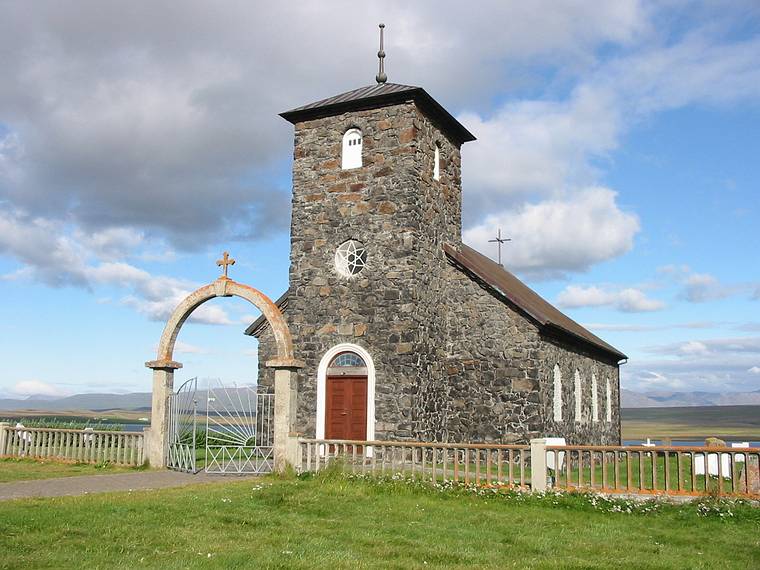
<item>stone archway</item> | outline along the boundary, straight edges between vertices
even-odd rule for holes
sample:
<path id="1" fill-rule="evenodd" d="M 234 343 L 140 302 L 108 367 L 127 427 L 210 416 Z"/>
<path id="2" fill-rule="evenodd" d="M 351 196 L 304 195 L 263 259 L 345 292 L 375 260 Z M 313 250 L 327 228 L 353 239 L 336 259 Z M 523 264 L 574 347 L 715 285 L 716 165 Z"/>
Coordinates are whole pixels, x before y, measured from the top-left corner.
<path id="1" fill-rule="evenodd" d="M 267 366 L 275 369 L 274 451 L 275 469 L 282 470 L 287 465 L 289 451 L 288 442 L 294 430 L 296 403 L 296 391 L 295 372 L 304 365 L 294 359 L 292 337 L 281 312 L 271 299 L 253 287 L 235 282 L 227 277 L 227 266 L 234 263 L 225 251 L 225 257 L 217 263 L 224 266 L 224 273 L 215 281 L 198 289 L 186 297 L 175 309 L 165 325 L 159 344 L 156 360 L 146 362 L 145 366 L 153 370 L 153 382 L 151 427 L 146 440 L 148 461 L 152 467 L 164 467 L 166 463 L 166 442 L 168 430 L 168 401 L 173 389 L 174 371 L 182 367 L 181 363 L 174 360 L 174 349 L 177 338 L 184 323 L 199 306 L 213 298 L 237 296 L 248 301 L 260 310 L 271 326 L 277 344 L 277 358 L 265 362 Z"/>

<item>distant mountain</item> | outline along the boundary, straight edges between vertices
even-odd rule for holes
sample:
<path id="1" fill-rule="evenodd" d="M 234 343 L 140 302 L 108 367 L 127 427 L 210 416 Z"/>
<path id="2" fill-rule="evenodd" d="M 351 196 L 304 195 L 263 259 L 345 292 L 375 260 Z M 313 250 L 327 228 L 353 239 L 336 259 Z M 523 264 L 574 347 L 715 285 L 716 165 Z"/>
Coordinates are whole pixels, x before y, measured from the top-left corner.
<path id="1" fill-rule="evenodd" d="M 23 411 L 66 412 L 86 411 L 97 412 L 114 410 L 133 411 L 151 411 L 152 393 L 103 394 L 87 393 L 49 400 L 36 398 L 20 399 L 0 399 L 0 411 Z M 215 389 L 213 394 L 218 407 L 226 405 L 231 409 L 235 408 L 242 409 L 255 405 L 251 398 L 251 393 L 247 387 L 241 386 L 237 388 Z M 194 398 L 197 403 L 197 411 L 205 413 L 208 396 L 206 389 L 198 389 Z M 183 405 L 192 405 L 189 399 L 185 398 Z"/>
<path id="2" fill-rule="evenodd" d="M 93 411 L 116 410 L 137 411 L 150 410 L 152 393 L 104 394 L 81 394 L 60 398 L 52 398 L 48 396 L 31 396 L 25 399 L 0 399 L 0 411 L 16 411 L 27 410 L 56 412 L 73 411 Z M 622 389 L 622 408 L 683 407 L 707 406 L 760 405 L 760 391 L 728 393 L 651 391 L 643 393 Z M 206 394 L 205 390 L 199 390 L 196 395 L 199 410 L 205 410 Z"/>
<path id="3" fill-rule="evenodd" d="M 0 410 L 7 411 L 27 410 L 44 411 L 80 411 L 88 410 L 92 411 L 107 410 L 133 410 L 150 409 L 151 403 L 151 393 L 129 393 L 127 394 L 80 394 L 61 398 L 37 397 L 33 396 L 26 399 L 0 399 Z"/>
<path id="4" fill-rule="evenodd" d="M 56 400 L 61 398 L 61 396 L 57 396 L 41 394 L 28 395 L 24 400 L 43 401 L 49 401 Z"/>
<path id="5" fill-rule="evenodd" d="M 621 390 L 622 408 L 672 407 L 720 406 L 743 405 L 760 405 L 760 390 L 749 392 L 716 393 L 699 391 L 691 392 L 678 392 L 654 391 L 642 393 L 623 389 Z"/>

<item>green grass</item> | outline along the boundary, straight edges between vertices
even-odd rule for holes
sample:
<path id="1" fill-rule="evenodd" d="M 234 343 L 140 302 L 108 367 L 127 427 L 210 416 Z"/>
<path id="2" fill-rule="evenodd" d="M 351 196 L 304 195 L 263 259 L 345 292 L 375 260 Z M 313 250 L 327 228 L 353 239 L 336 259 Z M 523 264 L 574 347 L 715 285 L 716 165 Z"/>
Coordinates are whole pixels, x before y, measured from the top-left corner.
<path id="1" fill-rule="evenodd" d="M 373 482 L 330 475 L 313 478 L 264 479 L 178 489 L 50 499 L 23 500 L 3 503 L 0 521 L 0 568 L 225 568 L 508 568 L 757 568 L 760 564 L 760 510 L 746 506 L 717 508 L 724 516 L 699 517 L 695 506 L 662 506 L 644 515 L 603 512 L 585 497 L 480 496 L 460 490 L 443 492 L 404 482 Z"/>
<path id="2" fill-rule="evenodd" d="M 90 475 L 132 471 L 136 468 L 124 467 L 119 467 L 108 464 L 99 465 L 79 463 L 69 463 L 41 460 L 9 458 L 2 458 L 0 462 L 0 483 L 24 480 L 44 479 L 82 475 Z"/>

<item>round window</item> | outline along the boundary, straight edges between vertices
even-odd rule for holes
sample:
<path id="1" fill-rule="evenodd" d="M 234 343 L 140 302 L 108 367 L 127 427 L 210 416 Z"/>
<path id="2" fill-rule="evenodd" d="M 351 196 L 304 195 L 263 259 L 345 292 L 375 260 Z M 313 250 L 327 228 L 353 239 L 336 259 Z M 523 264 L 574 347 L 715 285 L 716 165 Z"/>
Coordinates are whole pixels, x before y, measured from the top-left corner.
<path id="1" fill-rule="evenodd" d="M 360 242 L 353 240 L 348 240 L 339 246 L 335 255 L 335 262 L 336 270 L 342 275 L 346 277 L 351 277 L 357 275 L 364 269 L 367 259 L 367 253 L 364 245 Z"/>

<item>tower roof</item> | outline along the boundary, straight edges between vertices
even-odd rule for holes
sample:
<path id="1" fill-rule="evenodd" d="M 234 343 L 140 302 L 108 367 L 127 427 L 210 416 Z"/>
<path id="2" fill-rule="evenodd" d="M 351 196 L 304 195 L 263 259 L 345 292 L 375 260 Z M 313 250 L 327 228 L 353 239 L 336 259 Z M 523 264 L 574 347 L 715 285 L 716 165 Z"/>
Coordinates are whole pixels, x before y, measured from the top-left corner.
<path id="1" fill-rule="evenodd" d="M 429 95 L 423 88 L 393 83 L 381 83 L 360 88 L 318 101 L 281 113 L 280 116 L 294 124 L 298 122 L 336 115 L 351 111 L 355 111 L 386 106 L 413 100 L 424 113 L 458 144 L 476 140 L 474 136 L 442 106 Z"/>

